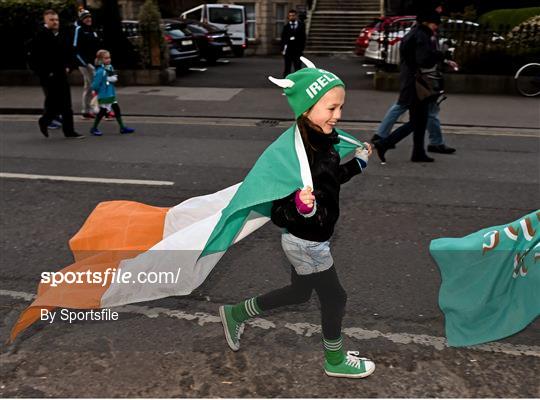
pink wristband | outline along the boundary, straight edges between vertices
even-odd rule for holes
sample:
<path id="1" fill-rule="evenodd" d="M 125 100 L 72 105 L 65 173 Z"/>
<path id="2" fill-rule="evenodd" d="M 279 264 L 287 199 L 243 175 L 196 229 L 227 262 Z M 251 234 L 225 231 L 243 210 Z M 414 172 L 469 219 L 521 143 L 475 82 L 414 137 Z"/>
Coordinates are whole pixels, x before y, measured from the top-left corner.
<path id="1" fill-rule="evenodd" d="M 302 202 L 300 198 L 300 194 L 301 190 L 298 190 L 295 195 L 295 201 L 296 207 L 299 213 L 304 214 L 309 214 L 313 209 L 312 205 L 311 207 Z"/>

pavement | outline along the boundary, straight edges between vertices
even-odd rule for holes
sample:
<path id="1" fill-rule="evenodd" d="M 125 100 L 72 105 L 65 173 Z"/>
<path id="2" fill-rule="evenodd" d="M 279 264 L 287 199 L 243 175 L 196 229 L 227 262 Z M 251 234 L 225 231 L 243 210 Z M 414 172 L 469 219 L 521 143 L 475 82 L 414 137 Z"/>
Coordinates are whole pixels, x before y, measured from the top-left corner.
<path id="1" fill-rule="evenodd" d="M 232 59 L 214 66 L 200 65 L 205 71 L 192 70 L 178 77 L 174 86 L 140 87 L 123 87 L 118 89 L 119 102 L 125 115 L 257 118 L 262 119 L 291 120 L 292 114 L 279 89 L 268 80 L 267 76 L 281 77 L 282 60 L 277 57 L 249 57 Z M 440 117 L 442 123 L 448 125 L 500 127 L 540 128 L 540 102 L 538 98 L 527 98 L 519 96 L 451 94 L 442 105 Z M 397 93 L 371 90 L 373 66 L 366 64 L 361 57 L 313 57 L 316 65 L 331 70 L 343 79 L 347 86 L 347 98 L 342 117 L 342 121 L 377 122 L 381 121 L 387 110 L 397 99 Z M 0 113 L 40 113 L 43 105 L 43 95 L 40 87 L 0 87 Z M 78 113 L 81 108 L 81 87 L 72 87 L 73 110 Z"/>
<path id="2" fill-rule="evenodd" d="M 345 346 L 375 360 L 378 370 L 369 378 L 357 381 L 325 377 L 322 371 L 319 305 L 315 295 L 308 303 L 262 315 L 246 326 L 239 353 L 230 352 L 225 342 L 217 311 L 220 304 L 235 302 L 288 284 L 288 265 L 279 245 L 279 230 L 270 223 L 230 249 L 202 286 L 189 296 L 174 297 L 122 307 L 118 321 L 36 323 L 13 344 L 0 347 L 0 396 L 7 397 L 502 397 L 536 398 L 540 396 L 537 371 L 540 367 L 540 321 L 536 321 L 517 334 L 485 345 L 462 348 L 447 347 L 444 337 L 444 317 L 438 307 L 439 273 L 427 250 L 432 238 L 462 236 L 488 226 L 504 224 L 538 208 L 540 169 L 537 101 L 518 97 L 462 96 L 468 103 L 446 101 L 443 119 L 446 141 L 459 150 L 453 155 L 435 155 L 435 164 L 410 164 L 410 137 L 388 154 L 388 163 L 382 166 L 373 157 L 365 174 L 342 186 L 341 214 L 331 246 L 337 269 L 349 297 L 344 325 Z M 126 199 L 169 208 L 191 197 L 211 193 L 242 180 L 260 154 L 290 123 L 290 115 L 278 90 L 261 87 L 260 74 L 267 73 L 266 58 L 256 78 L 224 83 L 223 75 L 241 74 L 246 74 L 258 60 L 249 58 L 179 77 L 176 88 L 156 88 L 164 92 L 139 93 L 149 88 L 123 88 L 118 91 L 128 124 L 138 129 L 134 135 L 118 135 L 116 122 L 103 122 L 104 136 L 77 141 L 66 140 L 55 130 L 47 140 L 37 131 L 35 115 L 24 115 L 24 108 L 40 107 L 39 88 L 8 88 L 0 98 L 0 173 L 21 174 L 14 178 L 0 177 L 0 238 L 2 278 L 0 285 L 0 340 L 4 343 L 15 320 L 33 298 L 41 271 L 56 271 L 73 261 L 67 243 L 99 201 Z M 377 103 L 372 96 L 377 94 L 352 85 L 342 128 L 366 141 L 373 133 L 376 123 L 396 94 L 382 93 Z M 48 180 L 46 176 L 94 177 L 103 182 Z M 145 180 L 146 184 L 106 183 L 105 178 Z M 91 122 L 76 119 L 77 130 L 86 134 Z M 339 65 L 335 59 L 320 59 L 321 66 Z M 342 74 L 356 74 L 352 60 Z M 188 81 L 210 88 L 208 92 L 189 86 Z M 21 112 L 6 113 L 6 107 L 21 106 Z M 173 185 L 157 185 L 155 181 L 168 181 Z M 482 116 L 467 116 L 467 109 Z M 43 179 L 28 179 L 37 173 Z M 461 112 L 461 120 L 451 113 Z M 212 92 L 219 100 L 205 95 Z"/>

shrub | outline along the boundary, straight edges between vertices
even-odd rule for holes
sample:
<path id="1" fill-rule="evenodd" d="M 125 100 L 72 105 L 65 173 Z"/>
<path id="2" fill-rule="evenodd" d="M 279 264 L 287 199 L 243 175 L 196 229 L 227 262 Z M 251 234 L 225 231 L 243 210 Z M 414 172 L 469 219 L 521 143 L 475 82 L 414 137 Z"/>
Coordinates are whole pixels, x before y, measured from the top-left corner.
<path id="1" fill-rule="evenodd" d="M 139 12 L 139 29 L 141 37 L 139 49 L 143 67 L 148 68 L 159 68 L 168 66 L 168 50 L 160 24 L 161 16 L 157 4 L 152 0 L 146 0 Z"/>
<path id="2" fill-rule="evenodd" d="M 499 33 L 503 34 L 508 32 L 512 28 L 520 24 L 531 17 L 540 15 L 540 7 L 528 7 L 530 8 L 510 9 L 500 9 L 489 12 L 479 17 L 478 22 L 482 25 L 490 26 L 493 29 L 499 29 Z M 499 27 L 509 27 L 504 31 L 500 30 Z"/>

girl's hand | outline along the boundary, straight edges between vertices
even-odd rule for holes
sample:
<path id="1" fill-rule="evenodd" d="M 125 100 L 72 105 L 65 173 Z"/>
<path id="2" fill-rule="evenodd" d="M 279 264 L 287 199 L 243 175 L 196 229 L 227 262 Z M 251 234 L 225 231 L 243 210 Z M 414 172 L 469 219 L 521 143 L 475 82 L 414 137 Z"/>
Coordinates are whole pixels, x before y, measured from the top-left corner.
<path id="1" fill-rule="evenodd" d="M 372 152 L 372 146 L 371 144 L 367 142 L 363 142 L 363 144 L 367 150 L 368 152 L 368 157 L 371 156 Z"/>
<path id="2" fill-rule="evenodd" d="M 312 193 L 312 187 L 308 187 L 302 190 L 298 190 L 295 194 L 295 202 L 297 210 L 300 214 L 306 215 L 311 213 L 314 209 L 315 196 Z"/>
<path id="3" fill-rule="evenodd" d="M 312 193 L 312 188 L 308 186 L 306 189 L 300 191 L 299 196 L 300 200 L 306 205 L 311 208 L 313 205 L 315 200 L 315 196 Z"/>
<path id="4" fill-rule="evenodd" d="M 371 147 L 368 143 L 364 143 L 365 147 L 366 148 L 357 147 L 355 151 L 355 156 L 358 161 L 360 164 L 361 169 L 362 169 L 366 168 L 368 163 L 368 159 L 371 154 Z"/>

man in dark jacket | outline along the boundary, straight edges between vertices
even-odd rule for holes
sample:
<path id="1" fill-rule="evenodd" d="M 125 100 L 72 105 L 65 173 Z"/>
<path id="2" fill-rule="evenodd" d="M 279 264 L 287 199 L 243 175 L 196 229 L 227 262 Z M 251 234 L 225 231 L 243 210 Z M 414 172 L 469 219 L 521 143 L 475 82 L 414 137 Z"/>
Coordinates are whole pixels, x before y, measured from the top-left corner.
<path id="1" fill-rule="evenodd" d="M 54 10 L 46 10 L 44 14 L 44 25 L 38 32 L 31 43 L 30 58 L 30 65 L 39 78 L 45 95 L 44 115 L 39 119 L 39 127 L 42 134 L 48 138 L 48 126 L 56 116 L 61 115 L 63 131 L 66 138 L 85 138 L 74 131 L 74 127 L 70 88 L 67 77 L 72 61 L 71 53 L 66 39 L 63 34 L 59 32 L 59 16 Z"/>
<path id="2" fill-rule="evenodd" d="M 410 121 L 413 131 L 413 149 L 411 161 L 416 162 L 431 162 L 435 160 L 426 154 L 424 146 L 424 139 L 428 116 L 429 102 L 437 100 L 432 98 L 419 100 L 416 89 L 416 74 L 422 70 L 431 69 L 444 60 L 444 53 L 437 49 L 435 33 L 440 23 L 440 16 L 434 9 L 418 14 L 417 23 L 401 41 L 400 50 L 401 63 L 400 68 L 400 92 L 398 103 L 409 108 Z M 385 139 L 375 144 L 379 158 L 384 162 L 386 152 L 411 132 L 398 129 Z"/>
<path id="3" fill-rule="evenodd" d="M 82 97 L 82 116 L 86 119 L 93 119 L 95 116 L 91 105 L 92 95 L 91 85 L 95 74 L 94 62 L 97 52 L 101 47 L 101 41 L 92 25 L 93 22 L 91 13 L 87 10 L 81 10 L 79 13 L 79 19 L 74 31 L 73 48 L 78 68 L 82 75 L 84 80 L 84 87 Z"/>
<path id="4" fill-rule="evenodd" d="M 306 37 L 304 24 L 297 19 L 297 14 L 295 10 L 290 10 L 288 14 L 288 23 L 283 28 L 281 38 L 281 48 L 285 64 L 283 76 L 284 77 L 291 73 L 291 66 L 294 65 L 294 70 L 296 71 L 302 68 L 300 58 L 302 56 L 305 45 Z"/>

